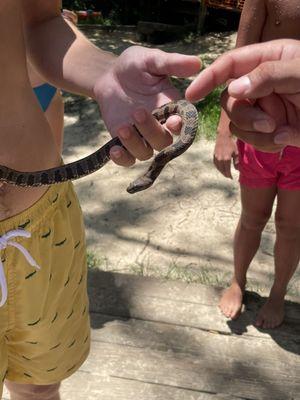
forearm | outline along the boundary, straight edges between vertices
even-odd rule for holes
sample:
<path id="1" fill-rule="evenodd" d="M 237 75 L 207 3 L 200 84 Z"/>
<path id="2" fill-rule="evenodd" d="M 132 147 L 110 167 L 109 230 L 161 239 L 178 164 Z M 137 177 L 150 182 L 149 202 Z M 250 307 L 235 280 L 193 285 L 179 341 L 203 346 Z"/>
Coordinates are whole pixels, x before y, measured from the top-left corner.
<path id="1" fill-rule="evenodd" d="M 230 127 L 229 129 L 230 121 L 230 120 L 226 113 L 223 109 L 221 109 L 221 113 L 217 129 L 217 135 L 225 137 L 225 136 L 229 137 L 231 136 Z"/>
<path id="2" fill-rule="evenodd" d="M 72 24 L 67 22 L 59 15 L 48 20 L 33 24 L 28 24 L 26 31 L 27 46 L 32 61 L 36 67 L 45 78 L 47 80 L 55 85 L 68 91 L 94 97 L 94 87 L 99 77 L 104 77 L 111 67 L 116 57 L 110 53 L 101 50 L 95 46 Z"/>
<path id="3" fill-rule="evenodd" d="M 237 38 L 236 47 L 240 47 L 248 45 L 253 43 L 260 42 L 261 37 L 266 16 L 265 4 L 264 0 L 246 0 L 241 17 L 238 31 Z M 229 126 L 230 124 L 230 120 L 225 111 L 222 108 L 220 118 L 217 130 L 218 135 L 230 137 L 231 134 Z"/>

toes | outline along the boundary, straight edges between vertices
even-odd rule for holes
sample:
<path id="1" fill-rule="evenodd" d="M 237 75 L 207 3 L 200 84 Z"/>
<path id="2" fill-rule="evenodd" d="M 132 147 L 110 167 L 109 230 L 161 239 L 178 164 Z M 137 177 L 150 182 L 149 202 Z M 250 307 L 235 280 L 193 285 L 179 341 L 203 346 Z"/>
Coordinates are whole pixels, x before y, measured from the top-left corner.
<path id="1" fill-rule="evenodd" d="M 264 321 L 263 325 L 262 326 L 263 329 L 270 329 L 271 325 L 269 321 Z"/>
<path id="2" fill-rule="evenodd" d="M 283 318 L 268 318 L 267 316 L 263 315 L 258 315 L 258 316 L 255 322 L 255 326 L 265 329 L 273 329 L 281 325 Z"/>
<path id="3" fill-rule="evenodd" d="M 219 303 L 219 307 L 221 311 L 226 318 L 235 319 L 239 316 L 242 304 L 242 296 L 241 289 L 237 289 L 235 286 L 231 286 L 230 288 L 224 291 L 221 299 Z"/>
<path id="4" fill-rule="evenodd" d="M 284 313 L 278 306 L 274 307 L 270 302 L 267 302 L 259 311 L 255 322 L 255 326 L 264 329 L 273 329 L 279 326 L 283 321 L 284 317 Z"/>
<path id="5" fill-rule="evenodd" d="M 228 307 L 224 307 L 222 310 L 223 314 L 228 318 L 230 317 L 230 309 Z"/>
<path id="6" fill-rule="evenodd" d="M 231 319 L 233 319 L 233 320 L 238 318 L 240 314 L 241 309 L 237 309 L 239 310 L 234 310 L 231 314 Z"/>
<path id="7" fill-rule="evenodd" d="M 235 312 L 231 309 L 228 315 L 228 318 L 233 319 L 234 313 Z"/>
<path id="8" fill-rule="evenodd" d="M 236 307 L 232 306 L 222 306 L 222 304 L 220 304 L 219 307 L 224 316 L 233 320 L 237 318 L 239 318 L 238 317 L 240 313 L 240 308 L 236 309 Z"/>
<path id="9" fill-rule="evenodd" d="M 258 315 L 256 320 L 255 322 L 255 326 L 259 327 L 263 327 L 264 321 L 264 320 L 263 316 L 259 315 Z"/>
<path id="10" fill-rule="evenodd" d="M 232 311 L 232 309 L 228 306 L 224 305 L 221 303 L 220 302 L 219 307 L 222 313 L 225 317 L 230 318 Z"/>
<path id="11" fill-rule="evenodd" d="M 273 329 L 280 326 L 283 321 L 284 320 L 280 318 L 276 318 L 278 319 L 275 319 L 271 321 L 270 321 L 269 325 L 269 329 Z"/>

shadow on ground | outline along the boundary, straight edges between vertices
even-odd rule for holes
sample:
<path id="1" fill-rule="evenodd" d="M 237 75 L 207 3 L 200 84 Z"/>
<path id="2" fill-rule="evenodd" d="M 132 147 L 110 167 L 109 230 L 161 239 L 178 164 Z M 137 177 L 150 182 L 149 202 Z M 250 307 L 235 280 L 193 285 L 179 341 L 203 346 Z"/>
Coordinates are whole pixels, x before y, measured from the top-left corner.
<path id="1" fill-rule="evenodd" d="M 105 332 L 96 334 L 96 341 L 114 344 L 126 352 L 126 347 L 141 351 L 145 365 L 148 382 L 155 380 L 156 384 L 162 383 L 177 386 L 186 374 L 197 379 L 191 386 L 180 386 L 183 388 L 201 392 L 209 389 L 213 393 L 229 394 L 240 399 L 269 399 L 269 394 L 276 393 L 276 399 L 287 399 L 286 387 L 274 373 L 284 376 L 286 367 L 276 358 L 281 356 L 281 352 L 277 351 L 273 355 L 276 365 L 270 365 L 272 354 L 267 355 L 269 362 L 263 359 L 264 350 L 261 346 L 274 351 L 270 338 L 286 351 L 299 356 L 299 336 L 300 306 L 293 302 L 287 302 L 287 322 L 279 328 L 260 336 L 253 336 L 253 330 L 247 334 L 254 314 L 263 299 L 253 293 L 246 293 L 246 311 L 238 321 L 228 323 L 231 333 L 219 328 L 222 317 L 212 310 L 214 317 L 209 326 L 205 325 L 206 316 L 203 316 L 203 330 L 201 326 L 202 322 L 197 315 L 197 307 L 202 307 L 197 298 L 191 307 L 189 298 L 184 298 L 184 294 L 177 298 L 168 291 L 168 286 L 164 286 L 166 291 L 157 293 L 155 283 L 151 291 L 151 286 L 155 281 L 147 280 L 148 288 L 143 294 L 144 282 L 138 290 L 128 275 L 128 287 L 125 280 L 111 273 L 92 269 L 89 273 L 90 306 L 92 327 L 97 330 L 105 327 Z M 190 304 L 195 320 L 188 319 L 189 326 L 184 326 L 180 316 L 185 304 Z M 133 360 L 128 360 L 126 369 L 119 373 L 126 379 L 139 371 L 139 362 L 135 368 Z M 170 378 L 172 382 L 173 371 L 166 371 L 166 377 L 161 374 L 172 359 L 174 363 L 175 374 L 178 367 L 183 369 L 179 373 L 177 383 L 167 383 Z M 157 370 L 151 364 L 158 357 L 162 363 Z M 156 300 L 157 314 L 148 304 Z M 143 381 L 143 372 L 134 378 Z M 203 297 L 203 303 L 209 303 L 209 297 Z M 263 397 L 257 397 L 256 388 Z M 289 394 L 295 390 L 291 384 Z M 246 393 L 251 388 L 253 393 Z M 209 308 L 210 304 L 202 305 Z M 169 301 L 173 300 L 173 307 Z M 272 374 L 272 367 L 276 368 Z"/>
<path id="2" fill-rule="evenodd" d="M 267 333 L 280 347 L 289 352 L 300 355 L 300 304 L 294 301 L 286 300 L 285 303 L 285 310 L 286 314 L 285 319 L 282 325 L 275 329 L 268 329 L 268 330 L 257 328 L 257 330 L 263 333 Z M 247 291 L 244 298 L 244 302 L 245 308 L 240 317 L 236 320 L 227 322 L 228 325 L 233 334 L 242 335 L 247 332 L 249 326 L 253 325 L 256 315 L 258 311 L 267 299 L 267 297 L 261 296 L 257 293 Z"/>

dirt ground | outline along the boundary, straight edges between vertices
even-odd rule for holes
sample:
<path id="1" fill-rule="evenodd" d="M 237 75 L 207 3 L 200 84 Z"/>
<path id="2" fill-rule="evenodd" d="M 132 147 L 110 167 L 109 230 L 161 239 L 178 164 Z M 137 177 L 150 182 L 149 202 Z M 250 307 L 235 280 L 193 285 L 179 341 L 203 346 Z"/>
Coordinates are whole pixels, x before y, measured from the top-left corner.
<path id="1" fill-rule="evenodd" d="M 76 189 L 80 199 L 85 219 L 88 245 L 91 259 L 97 261 L 101 269 L 146 275 L 150 275 L 222 286 L 228 282 L 232 269 L 232 241 L 240 210 L 239 197 L 239 188 L 236 172 L 233 181 L 223 178 L 215 169 L 212 163 L 212 158 L 214 143 L 202 139 L 197 142 L 182 156 L 171 163 L 164 171 L 154 186 L 149 190 L 133 195 L 127 194 L 126 189 L 128 183 L 146 168 L 145 163 L 140 163 L 128 170 L 116 167 L 112 162 L 96 173 L 75 183 Z M 67 162 L 88 154 L 109 138 L 94 102 L 88 99 L 66 95 L 65 136 L 65 145 L 64 158 Z M 219 33 L 198 37 L 189 37 L 181 41 L 158 46 L 164 50 L 200 55 L 206 64 L 234 45 L 235 33 Z M 261 248 L 254 261 L 249 274 L 249 287 L 263 293 L 269 290 L 272 281 L 273 261 L 274 226 L 271 220 L 264 231 Z M 133 32 L 94 32 L 88 34 L 95 44 L 118 54 L 127 47 L 137 43 Z M 292 282 L 290 293 L 299 295 L 300 283 L 300 272 Z"/>

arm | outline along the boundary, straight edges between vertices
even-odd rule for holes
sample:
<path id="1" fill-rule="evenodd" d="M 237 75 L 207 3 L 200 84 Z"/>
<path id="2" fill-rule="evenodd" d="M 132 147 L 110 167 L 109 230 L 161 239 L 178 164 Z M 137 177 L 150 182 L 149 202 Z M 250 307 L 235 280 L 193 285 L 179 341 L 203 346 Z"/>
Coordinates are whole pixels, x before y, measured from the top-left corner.
<path id="1" fill-rule="evenodd" d="M 172 138 L 154 118 L 149 111 L 171 100 L 179 99 L 180 95 L 170 83 L 169 76 L 188 77 L 198 72 L 200 68 L 200 60 L 196 57 L 177 54 L 169 54 L 159 50 L 133 46 L 117 57 L 107 52 L 101 50 L 88 41 L 75 27 L 63 20 L 60 14 L 60 0 L 22 0 L 25 18 L 27 45 L 33 60 L 44 76 L 51 82 L 69 91 L 85 94 L 96 99 L 99 104 L 103 118 L 108 129 L 113 136 L 118 135 L 128 152 L 121 148 L 113 147 L 110 153 L 111 157 L 117 164 L 125 166 L 132 165 L 136 158 L 143 160 L 151 158 L 153 149 L 160 150 L 172 142 Z M 133 124 L 137 127 L 143 138 L 133 129 Z"/>
<path id="2" fill-rule="evenodd" d="M 244 46 L 255 43 L 259 43 L 261 38 L 265 22 L 266 16 L 266 9 L 265 0 L 246 0 L 244 4 L 237 33 L 236 48 Z M 224 112 L 224 110 L 222 110 L 218 131 L 218 132 L 230 135 L 229 126 L 229 122 L 228 118 Z"/>
<path id="3" fill-rule="evenodd" d="M 265 0 L 246 0 L 244 4 L 243 10 L 241 16 L 239 25 L 237 38 L 236 47 L 240 47 L 245 46 L 250 44 L 259 43 L 261 39 L 267 15 Z"/>
<path id="4" fill-rule="evenodd" d="M 66 21 L 61 15 L 61 0 L 43 0 L 42 2 L 35 0 L 23 0 L 23 6 L 27 44 L 27 48 L 32 60 L 37 68 L 47 80 L 57 86 L 74 93 L 78 93 L 86 95 L 90 97 L 95 97 L 94 92 L 94 87 L 99 76 L 103 76 L 110 68 L 116 57 L 109 53 L 101 50 L 95 46 L 72 24 Z"/>
<path id="5" fill-rule="evenodd" d="M 240 20 L 237 36 L 236 47 L 241 47 L 249 44 L 261 42 L 260 41 L 262 34 L 266 16 L 266 8 L 264 0 L 246 0 L 243 9 Z M 217 135 L 214 153 L 214 163 L 216 167 L 225 177 L 232 178 L 231 171 L 231 159 L 232 157 L 236 167 L 238 159 L 238 152 L 237 147 L 230 130 L 230 120 L 223 108 L 221 110 L 221 114 L 217 130 Z"/>
<path id="6" fill-rule="evenodd" d="M 186 91 L 186 98 L 191 101 L 203 98 L 215 88 L 231 79 L 237 79 L 228 85 L 228 93 L 224 92 L 222 100 L 222 105 L 230 117 L 233 133 L 242 140 L 251 144 L 262 151 L 277 152 L 287 145 L 300 146 L 300 41 L 288 39 L 281 39 L 258 44 L 255 44 L 230 51 L 221 56 L 212 64 L 200 73 Z M 249 103 L 247 99 L 255 99 L 255 104 Z"/>

